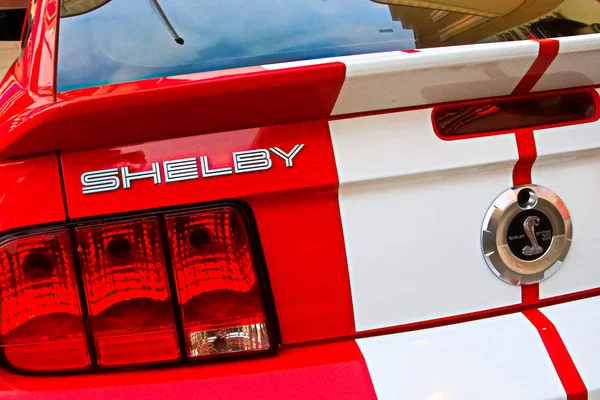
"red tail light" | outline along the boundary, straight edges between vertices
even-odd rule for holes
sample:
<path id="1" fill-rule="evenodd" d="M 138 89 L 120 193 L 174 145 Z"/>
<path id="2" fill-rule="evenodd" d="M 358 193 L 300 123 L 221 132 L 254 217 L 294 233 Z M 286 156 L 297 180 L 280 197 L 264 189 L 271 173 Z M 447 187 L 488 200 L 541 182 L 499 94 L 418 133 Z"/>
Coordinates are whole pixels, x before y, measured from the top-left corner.
<path id="1" fill-rule="evenodd" d="M 17 237 L 3 242 L 0 248 L 1 288 L 1 344 L 6 361 L 18 369 L 30 371 L 45 371 L 86 368 L 90 363 L 84 328 L 68 231 L 66 229 L 25 237 Z"/>
<path id="2" fill-rule="evenodd" d="M 8 363 L 16 369 L 33 372 L 95 368 L 175 361 L 228 353 L 265 351 L 271 348 L 269 329 L 260 281 L 256 269 L 244 218 L 239 208 L 229 206 L 165 214 L 161 213 L 135 218 L 74 224 L 74 226 L 10 237 L 0 242 L 0 291 L 0 346 Z"/>
<path id="3" fill-rule="evenodd" d="M 220 209 L 168 215 L 166 219 L 178 297 L 181 309 L 185 337 L 189 357 L 198 357 L 214 354 L 256 350 L 265 350 L 269 348 L 265 311 L 252 257 L 250 245 L 242 217 L 236 209 L 225 207 Z"/>
<path id="4" fill-rule="evenodd" d="M 144 219 L 126 221 L 115 224 L 76 228 L 87 302 L 99 365 L 112 365 L 144 363 L 179 359 L 179 347 L 168 285 L 167 273 L 163 255 L 157 217 Z"/>

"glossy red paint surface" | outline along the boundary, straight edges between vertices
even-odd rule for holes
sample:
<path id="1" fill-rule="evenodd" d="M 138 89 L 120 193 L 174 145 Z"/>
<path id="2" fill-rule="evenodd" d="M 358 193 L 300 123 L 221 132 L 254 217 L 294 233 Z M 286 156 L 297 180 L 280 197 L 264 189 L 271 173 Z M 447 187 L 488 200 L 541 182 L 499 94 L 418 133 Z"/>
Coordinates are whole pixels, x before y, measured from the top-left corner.
<path id="1" fill-rule="evenodd" d="M 310 122 L 218 133 L 137 145 L 63 154 L 62 159 L 68 210 L 70 218 L 76 218 L 229 199 L 241 199 L 250 205 L 256 217 L 260 239 L 267 264 L 284 344 L 350 335 L 355 332 L 348 271 L 337 194 L 338 177 L 327 120 Z M 232 152 L 277 147 L 287 153 L 298 144 L 305 144 L 293 160 L 293 166 L 288 168 L 284 159 L 271 153 L 272 166 L 269 170 L 165 183 L 162 167 L 163 183 L 155 185 L 153 179 L 144 179 L 131 182 L 131 188 L 102 193 L 82 194 L 81 175 L 86 172 L 129 166 L 131 172 L 149 170 L 154 162 L 207 156 L 211 168 L 233 167 Z"/>
<path id="2" fill-rule="evenodd" d="M 14 74 L 14 64 L 2 80 L 0 84 L 0 130 L 7 132 L 14 126 L 21 123 L 26 114 L 28 109 L 36 106 L 33 98 L 17 80 Z"/>
<path id="3" fill-rule="evenodd" d="M 20 55 L 0 82 L 0 141 L 9 140 L 12 132 L 54 101 L 54 78 L 55 66 L 58 0 L 38 0 L 34 13 L 34 17 L 30 34 L 24 43 Z M 27 156 L 33 153 L 24 152 L 20 156 Z M 0 152 L 0 159 L 6 159 Z"/>
<path id="4" fill-rule="evenodd" d="M 107 146 L 181 137 L 213 132 L 307 120 L 329 116 L 334 105 L 345 77 L 345 65 L 340 62 L 270 71 L 253 68 L 222 76 L 215 73 L 198 74 L 182 77 L 165 78 L 109 86 L 98 89 L 87 89 L 60 95 L 57 104 L 39 108 L 15 124 L 0 126 L 0 157 L 7 157 L 60 150 L 86 149 Z"/>
<path id="5" fill-rule="evenodd" d="M 35 7 L 32 27 L 30 35 L 27 41 L 24 45 L 22 56 L 17 59 L 14 72 L 16 77 L 23 86 L 27 87 L 30 92 L 37 96 L 53 98 L 55 89 L 54 80 L 57 40 L 58 0 L 38 0 L 37 4 Z"/>
<path id="6" fill-rule="evenodd" d="M 276 356 L 191 367 L 149 370 L 142 373 L 134 371 L 129 372 L 81 376 L 44 378 L 40 377 L 20 377 L 0 370 L 0 378 L 13 388 L 10 399 L 29 399 L 50 400 L 71 398 L 127 400 L 134 399 L 166 400 L 179 399 L 240 399 L 249 397 L 268 400 L 291 399 L 324 399 L 376 400 L 376 396 L 366 364 L 357 345 L 353 340 L 342 342 L 285 348 Z"/>
<path id="7" fill-rule="evenodd" d="M 0 233 L 13 229 L 65 220 L 65 215 L 57 157 L 53 155 L 43 155 L 25 160 L 0 163 Z"/>

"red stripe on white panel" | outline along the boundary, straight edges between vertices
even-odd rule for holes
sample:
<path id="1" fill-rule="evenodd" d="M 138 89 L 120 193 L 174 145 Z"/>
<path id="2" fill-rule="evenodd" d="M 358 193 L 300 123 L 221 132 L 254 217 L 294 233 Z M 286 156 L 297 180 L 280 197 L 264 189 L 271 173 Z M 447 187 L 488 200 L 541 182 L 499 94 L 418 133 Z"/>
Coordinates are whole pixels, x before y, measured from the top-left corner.
<path id="1" fill-rule="evenodd" d="M 513 91 L 512 95 L 519 95 L 529 93 L 531 90 L 541 78 L 552 63 L 559 51 L 559 42 L 554 39 L 538 40 L 539 48 L 538 56 L 528 71 Z M 535 140 L 532 129 L 520 129 L 515 132 L 515 136 L 519 155 L 519 159 L 515 165 L 513 172 L 513 186 L 532 184 L 531 171 L 537 155 Z M 530 304 L 539 301 L 539 284 L 534 284 L 521 286 L 523 304 Z"/>
<path id="2" fill-rule="evenodd" d="M 489 97 L 509 95 L 534 62 L 536 58 L 538 47 L 535 42 L 523 41 L 508 45 L 501 43 L 452 47 L 432 49 L 413 54 L 399 52 L 378 54 L 367 57 L 343 59 L 347 69 L 346 78 L 339 97 L 333 110 L 334 115 L 377 110 Z"/>
<path id="3" fill-rule="evenodd" d="M 555 39 L 543 39 L 537 41 L 539 44 L 539 51 L 538 56 L 523 78 L 515 88 L 512 94 L 524 94 L 529 93 L 541 78 L 559 53 L 559 41 Z"/>
<path id="4" fill-rule="evenodd" d="M 540 298 L 545 299 L 600 288 L 600 270 L 592 266 L 597 265 L 598 245 L 600 241 L 598 202 L 600 195 L 600 182 L 598 178 L 600 171 L 600 119 L 589 123 L 538 130 L 534 132 L 537 147 L 538 157 L 532 171 L 534 182 L 550 188 L 560 196 L 569 210 L 573 225 L 573 240 L 564 264 L 552 278 L 540 283 Z M 596 118 L 600 117 L 600 106 L 599 110 Z"/>
<path id="5" fill-rule="evenodd" d="M 537 329 L 555 368 L 569 400 L 587 400 L 587 389 L 557 330 L 551 322 L 543 313 L 536 309 L 532 309 L 522 312 Z M 536 139 L 532 129 L 521 129 L 515 133 L 517 145 L 519 150 L 519 159 L 515 166 L 513 173 L 513 182 L 515 186 L 532 183 L 532 169 L 537 157 Z M 540 40 L 539 56 L 523 79 L 515 89 L 513 94 L 523 94 L 531 91 L 542 78 L 559 53 L 559 41 L 554 39 Z M 540 298 L 540 284 L 522 285 L 522 304 L 530 304 L 538 302 Z M 581 125 L 573 125 L 570 129 L 577 129 Z M 561 278 L 557 275 L 555 279 Z"/>
<path id="6" fill-rule="evenodd" d="M 340 115 L 473 99 L 502 96 L 572 87 L 596 85 L 600 83 L 600 72 L 596 66 L 600 48 L 599 34 L 554 39 L 548 39 L 514 42 L 495 43 L 416 50 L 407 50 L 265 65 L 265 69 L 274 70 L 336 62 L 344 63 L 347 67 L 346 78 L 333 111 L 333 115 Z"/>
<path id="7" fill-rule="evenodd" d="M 519 159 L 515 165 L 513 172 L 513 185 L 518 186 L 532 183 L 531 173 L 533 165 L 537 156 L 535 141 L 532 129 L 520 129 L 515 134 L 516 141 L 519 154 Z M 524 304 L 531 304 L 539 301 L 539 284 L 536 283 L 528 285 L 521 285 L 521 302 Z"/>
<path id="8" fill-rule="evenodd" d="M 530 40 L 521 42 L 497 43 L 418 50 L 409 50 L 340 57 L 266 65 L 262 67 L 271 70 L 276 70 L 325 63 L 340 62 L 346 64 L 346 77 L 332 114 L 339 115 L 471 99 L 509 95 L 534 63 L 538 52 L 538 45 Z"/>
<path id="9" fill-rule="evenodd" d="M 511 185 L 511 173 L 518 154 L 511 135 L 494 136 L 457 141 L 442 141 L 434 133 L 431 121 L 431 109 L 425 109 L 331 121 L 330 127 L 340 184 L 339 201 L 352 293 L 356 330 L 363 331 L 392 327 L 514 305 L 520 302 L 520 288 L 501 283 L 486 267 L 481 255 L 480 238 L 481 221 L 486 208 L 502 189 Z"/>
<path id="10" fill-rule="evenodd" d="M 503 316 L 424 330 L 360 339 L 357 342 L 365 358 L 378 400 L 423 399 L 505 400 L 556 399 L 565 398 L 565 392 L 552 363 L 536 330 L 521 313 Z"/>
<path id="11" fill-rule="evenodd" d="M 567 394 L 567 400 L 587 400 L 587 389 L 559 333 L 549 319 L 538 309 L 532 309 L 522 312 L 525 316 L 536 328 L 542 340 L 558 376 Z"/>
<path id="12" fill-rule="evenodd" d="M 600 83 L 600 68 L 598 68 L 598 61 L 600 58 L 600 34 L 582 35 L 555 39 L 560 42 L 560 50 L 553 63 L 533 88 L 534 92 L 565 88 L 596 85 Z"/>
<path id="13" fill-rule="evenodd" d="M 587 299 L 546 307 L 540 310 L 554 325 L 570 355 L 583 381 L 588 392 L 589 399 L 600 399 L 600 346 L 598 346 L 598 332 L 600 332 L 600 296 Z"/>
<path id="14" fill-rule="evenodd" d="M 531 175 L 531 171 L 537 155 L 535 141 L 532 129 L 520 129 L 515 134 L 517 146 L 519 154 L 519 158 L 513 170 L 513 184 L 516 186 L 528 184 L 532 184 Z"/>

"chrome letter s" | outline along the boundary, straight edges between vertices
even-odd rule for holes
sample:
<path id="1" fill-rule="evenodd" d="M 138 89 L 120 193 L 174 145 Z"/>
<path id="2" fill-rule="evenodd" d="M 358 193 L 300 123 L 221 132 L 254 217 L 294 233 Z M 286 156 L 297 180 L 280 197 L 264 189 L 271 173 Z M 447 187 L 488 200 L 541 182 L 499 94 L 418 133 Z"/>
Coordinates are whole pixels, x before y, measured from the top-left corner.
<path id="1" fill-rule="evenodd" d="M 112 169 L 109 169 L 89 172 L 82 174 L 81 179 L 83 186 L 82 190 L 83 194 L 89 194 L 117 190 L 120 186 L 120 181 L 118 177 L 119 171 L 117 167 Z"/>

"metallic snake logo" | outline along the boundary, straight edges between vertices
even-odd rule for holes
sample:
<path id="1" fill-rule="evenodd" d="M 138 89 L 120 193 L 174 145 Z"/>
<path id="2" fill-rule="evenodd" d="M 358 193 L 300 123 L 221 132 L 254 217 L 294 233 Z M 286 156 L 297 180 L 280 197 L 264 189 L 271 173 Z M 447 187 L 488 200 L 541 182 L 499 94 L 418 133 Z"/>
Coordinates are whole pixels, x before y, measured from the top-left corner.
<path id="1" fill-rule="evenodd" d="M 526 256 L 532 256 L 540 254 L 544 251 L 544 248 L 539 245 L 535 233 L 535 227 L 539 225 L 540 218 L 536 216 L 530 216 L 525 219 L 523 224 L 523 228 L 526 235 L 531 245 L 525 246 L 522 250 L 522 254 Z"/>
<path id="2" fill-rule="evenodd" d="M 481 229 L 481 249 L 487 265 L 498 278 L 507 283 L 514 285 L 526 285 L 540 282 L 548 278 L 562 266 L 568 253 L 573 236 L 571 218 L 566 206 L 557 194 L 545 187 L 538 185 L 523 185 L 507 189 L 498 196 L 487 210 Z"/>

